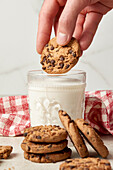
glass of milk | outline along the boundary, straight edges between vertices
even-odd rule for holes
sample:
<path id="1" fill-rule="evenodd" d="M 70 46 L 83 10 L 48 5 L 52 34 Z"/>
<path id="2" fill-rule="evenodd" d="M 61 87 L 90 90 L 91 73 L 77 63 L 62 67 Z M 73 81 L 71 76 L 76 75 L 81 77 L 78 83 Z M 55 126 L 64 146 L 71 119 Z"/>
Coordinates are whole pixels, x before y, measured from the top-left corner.
<path id="1" fill-rule="evenodd" d="M 70 115 L 72 119 L 81 118 L 84 110 L 84 99 L 85 95 L 86 79 L 86 74 L 84 71 L 80 70 L 74 70 L 67 72 L 69 73 L 61 74 L 47 74 L 40 70 L 33 70 L 28 72 L 28 86 L 29 106 L 30 111 L 31 125 L 33 126 L 49 124 L 54 124 L 62 126 L 58 115 L 58 111 L 61 109 L 65 111 Z"/>

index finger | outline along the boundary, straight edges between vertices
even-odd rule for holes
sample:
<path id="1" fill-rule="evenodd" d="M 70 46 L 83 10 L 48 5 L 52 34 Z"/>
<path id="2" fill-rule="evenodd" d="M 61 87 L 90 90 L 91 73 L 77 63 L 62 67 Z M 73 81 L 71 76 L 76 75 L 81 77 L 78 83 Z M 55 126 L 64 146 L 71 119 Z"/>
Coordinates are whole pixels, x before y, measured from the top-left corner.
<path id="1" fill-rule="evenodd" d="M 50 38 L 52 27 L 54 19 L 54 18 L 56 15 L 59 9 L 59 2 L 58 4 L 57 0 L 51 0 L 51 3 L 50 0 L 45 0 L 41 9 L 39 16 L 39 23 L 38 27 L 37 40 L 37 52 L 40 53 L 42 52 L 44 46 L 46 45 Z"/>

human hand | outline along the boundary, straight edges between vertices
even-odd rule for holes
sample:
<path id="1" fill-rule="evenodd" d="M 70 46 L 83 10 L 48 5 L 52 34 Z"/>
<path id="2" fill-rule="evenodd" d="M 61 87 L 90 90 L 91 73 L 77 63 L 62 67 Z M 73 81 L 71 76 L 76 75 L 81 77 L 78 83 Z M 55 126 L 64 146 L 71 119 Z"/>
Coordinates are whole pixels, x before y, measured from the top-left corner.
<path id="1" fill-rule="evenodd" d="M 113 0 L 45 0 L 41 9 L 39 16 L 39 21 L 37 37 L 37 53 L 41 53 L 44 47 L 48 42 L 50 38 L 52 27 L 52 25 L 54 25 L 55 33 L 57 37 L 57 43 L 61 45 L 65 45 L 70 41 L 72 36 L 79 40 L 79 41 L 82 51 L 87 49 L 90 45 L 96 32 L 98 26 L 103 16 L 104 15 L 113 8 Z"/>

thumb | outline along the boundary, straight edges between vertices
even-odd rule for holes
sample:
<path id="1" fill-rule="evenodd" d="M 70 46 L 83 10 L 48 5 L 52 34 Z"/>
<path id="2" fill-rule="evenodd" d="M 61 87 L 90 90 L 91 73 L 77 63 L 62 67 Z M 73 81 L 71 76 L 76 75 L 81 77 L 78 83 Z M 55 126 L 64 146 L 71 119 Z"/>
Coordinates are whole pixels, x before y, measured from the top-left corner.
<path id="1" fill-rule="evenodd" d="M 57 38 L 57 43 L 61 45 L 65 45 L 70 41 L 74 31 L 76 23 L 77 18 L 79 13 L 87 6 L 89 1 L 87 0 L 67 0 L 66 4 L 59 19 L 58 25 Z"/>

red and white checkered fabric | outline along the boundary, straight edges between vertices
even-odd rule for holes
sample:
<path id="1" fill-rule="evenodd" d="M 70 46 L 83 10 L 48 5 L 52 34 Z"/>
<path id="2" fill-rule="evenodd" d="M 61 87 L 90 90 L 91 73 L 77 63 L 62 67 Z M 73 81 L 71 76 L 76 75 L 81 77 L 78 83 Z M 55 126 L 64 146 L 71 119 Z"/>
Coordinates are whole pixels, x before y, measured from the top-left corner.
<path id="1" fill-rule="evenodd" d="M 84 119 L 90 123 L 92 127 L 93 127 L 102 133 L 106 134 L 110 134 L 109 133 L 113 135 L 113 91 L 109 90 L 100 90 L 102 91 L 86 92 L 85 97 L 86 95 L 85 102 L 85 108 Z"/>
<path id="2" fill-rule="evenodd" d="M 8 96 L 10 97 L 6 97 L 0 98 L 0 135 L 7 136 L 15 136 L 20 135 L 22 134 L 24 129 L 29 127 L 31 126 L 30 119 L 29 111 L 28 98 L 27 96 Z M 102 90 L 104 91 L 86 92 L 85 109 L 84 115 L 84 119 L 88 121 L 91 125 L 93 127 L 99 131 L 105 134 L 109 134 L 110 132 L 113 136 L 113 91 L 107 90 L 108 91 Z"/>
<path id="3" fill-rule="evenodd" d="M 7 136 L 14 136 L 21 135 L 24 129 L 28 127 L 30 127 L 30 120 L 29 109 L 28 100 L 27 96 L 8 96 L 10 97 L 6 97 L 0 98 L 0 135 Z"/>

